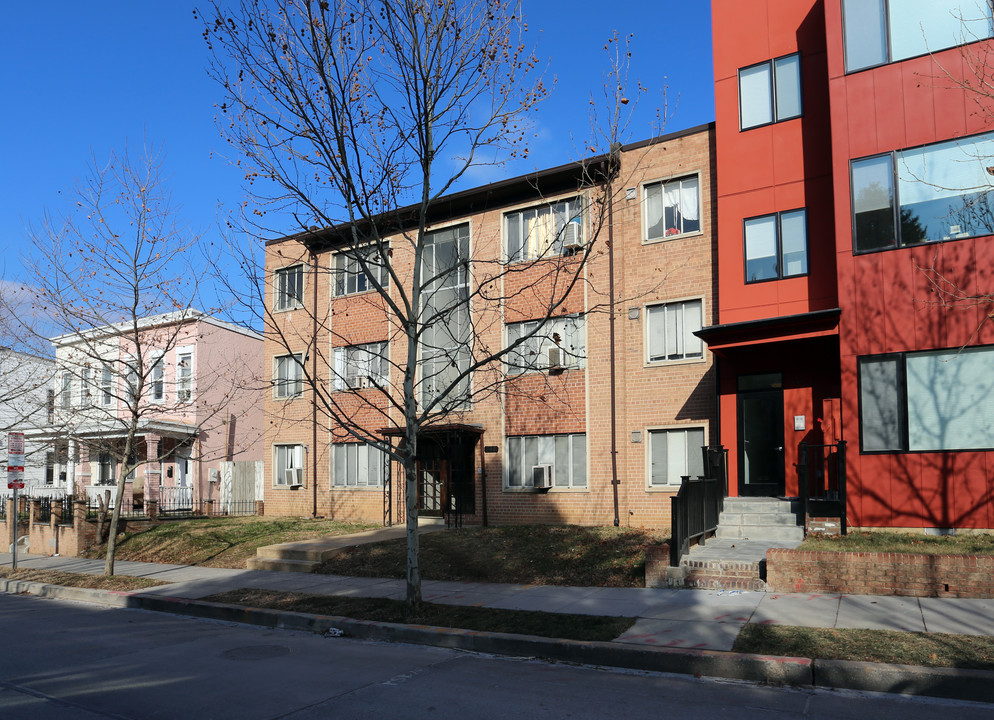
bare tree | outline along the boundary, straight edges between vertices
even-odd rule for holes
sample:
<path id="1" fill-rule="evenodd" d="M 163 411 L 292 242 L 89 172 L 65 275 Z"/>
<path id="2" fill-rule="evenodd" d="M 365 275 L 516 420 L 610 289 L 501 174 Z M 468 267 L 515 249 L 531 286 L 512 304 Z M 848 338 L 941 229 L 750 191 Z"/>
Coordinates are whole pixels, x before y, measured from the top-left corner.
<path id="1" fill-rule="evenodd" d="M 180 370 L 167 380 L 163 372 L 163 357 L 184 338 L 184 322 L 197 314 L 190 309 L 198 278 L 186 258 L 198 239 L 180 224 L 161 175 L 161 159 L 153 149 L 115 154 L 102 166 L 94 160 L 88 176 L 76 184 L 70 195 L 70 206 L 63 213 L 47 214 L 31 232 L 32 250 L 26 263 L 34 310 L 45 315 L 57 349 L 55 392 L 49 436 L 58 447 L 78 442 L 120 468 L 107 545 L 105 574 L 113 575 L 117 533 L 127 477 L 134 473 L 133 494 L 141 500 L 143 475 L 135 472 L 144 463 L 161 461 L 162 456 L 146 456 L 137 445 L 149 419 L 163 411 L 164 384 L 188 382 Z M 41 333 L 27 325 L 24 331 Z"/>
<path id="2" fill-rule="evenodd" d="M 497 0 L 335 0 L 241 0 L 231 12 L 219 2 L 204 16 L 206 38 L 213 55 L 212 74 L 224 89 L 220 123 L 254 192 L 247 230 L 261 237 L 290 236 L 268 248 L 267 274 L 256 276 L 256 308 L 264 315 L 267 335 L 293 370 L 276 382 L 275 397 L 283 397 L 287 378 L 300 377 L 335 438 L 352 438 L 373 445 L 403 467 L 405 483 L 408 603 L 422 600 L 418 545 L 418 450 L 425 428 L 460 419 L 471 404 L 493 393 L 515 393 L 514 373 L 546 361 L 538 356 L 555 347 L 558 362 L 567 365 L 585 352 L 557 320 L 586 310 L 581 299 L 587 261 L 605 250 L 597 241 L 609 218 L 613 177 L 619 168 L 618 134 L 628 113 L 610 111 L 601 154 L 572 168 L 573 199 L 550 202 L 506 253 L 499 244 L 477 239 L 471 257 L 468 233 L 452 226 L 434 229 L 469 170 L 527 154 L 528 116 L 547 91 L 525 46 L 519 4 Z M 303 272 L 326 279 L 340 296 L 360 282 L 368 305 L 386 319 L 388 341 L 361 348 L 362 357 L 330 356 L 319 335 L 338 347 L 352 344 L 331 320 L 329 309 L 303 295 Z M 617 65 L 608 87 L 619 108 L 628 102 Z M 299 308 L 307 320 L 291 324 L 266 301 L 273 291 L 278 309 Z M 294 218 L 290 233 L 274 229 L 266 220 L 273 211 Z M 379 431 L 398 417 L 400 443 L 393 444 Z M 505 347 L 499 329 L 515 320 L 525 320 Z M 533 195 L 540 198 L 544 189 L 536 179 Z"/>

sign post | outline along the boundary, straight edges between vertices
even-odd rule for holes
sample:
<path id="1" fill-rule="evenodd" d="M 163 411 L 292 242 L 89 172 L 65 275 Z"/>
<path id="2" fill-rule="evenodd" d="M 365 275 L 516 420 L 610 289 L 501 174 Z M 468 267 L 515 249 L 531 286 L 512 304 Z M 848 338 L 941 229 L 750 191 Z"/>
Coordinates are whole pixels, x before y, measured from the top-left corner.
<path id="1" fill-rule="evenodd" d="M 18 517 L 18 490 L 23 489 L 24 457 L 24 434 L 19 432 L 8 432 L 7 445 L 8 454 L 7 465 L 8 489 L 13 490 L 13 517 L 7 521 L 13 523 L 12 569 L 17 570 Z"/>

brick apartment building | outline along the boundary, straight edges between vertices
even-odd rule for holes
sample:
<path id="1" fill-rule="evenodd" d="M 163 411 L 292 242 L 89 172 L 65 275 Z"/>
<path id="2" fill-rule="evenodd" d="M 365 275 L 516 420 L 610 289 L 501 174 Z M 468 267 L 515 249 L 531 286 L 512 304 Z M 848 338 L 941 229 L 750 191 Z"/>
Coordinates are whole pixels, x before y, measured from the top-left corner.
<path id="1" fill-rule="evenodd" d="M 701 473 L 701 447 L 717 437 L 711 355 L 694 332 L 714 322 L 714 124 L 623 147 L 611 206 L 603 228 L 595 219 L 594 200 L 601 187 L 588 187 L 589 165 L 573 164 L 451 195 L 436 205 L 427 231 L 434 258 L 453 252 L 470 261 L 452 277 L 453 292 L 480 290 L 495 276 L 495 292 L 476 295 L 472 304 L 473 348 L 451 362 L 468 362 L 476 348 L 501 349 L 536 330 L 537 319 L 552 315 L 542 328 L 501 361 L 473 373 L 473 397 L 427 429 L 418 448 L 421 514 L 456 513 L 465 524 L 551 522 L 668 526 L 670 501 L 683 475 Z M 328 407 L 354 420 L 368 441 L 398 443 L 403 420 L 386 398 L 399 379 L 406 347 L 371 279 L 343 249 L 342 227 L 278 238 L 265 245 L 269 297 L 264 366 L 273 369 L 273 389 L 266 394 L 266 513 L 403 523 L 404 485 L 400 464 L 385 462 L 378 450 L 329 418 Z M 392 268 L 401 282 L 413 272 L 412 253 L 399 228 L 389 247 Z M 576 284 L 565 293 L 556 282 L 576 268 L 587 247 L 592 248 Z M 430 366 L 425 350 L 418 371 L 444 382 L 446 365 Z M 376 275 L 398 297 L 396 283 Z"/>
<path id="2" fill-rule="evenodd" d="M 989 221 L 994 140 L 990 99 L 963 87 L 978 80 L 976 68 L 989 79 L 992 24 L 990 3 L 971 0 L 713 0 L 717 175 L 718 303 L 716 323 L 701 332 L 717 360 L 721 443 L 730 448 L 730 490 L 733 495 L 798 495 L 799 443 L 847 443 L 847 513 L 853 526 L 931 529 L 994 528 L 994 328 L 989 321 L 994 280 L 994 227 Z"/>

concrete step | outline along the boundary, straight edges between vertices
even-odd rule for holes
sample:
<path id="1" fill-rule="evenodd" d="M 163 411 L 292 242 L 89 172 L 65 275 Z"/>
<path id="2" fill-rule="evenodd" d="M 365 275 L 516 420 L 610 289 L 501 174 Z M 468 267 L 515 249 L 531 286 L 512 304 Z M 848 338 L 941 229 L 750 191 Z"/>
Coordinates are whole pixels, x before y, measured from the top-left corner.
<path id="1" fill-rule="evenodd" d="M 795 542 L 799 543 L 803 540 L 804 534 L 803 527 L 795 525 L 791 526 L 785 525 L 719 525 L 715 534 L 717 538 L 739 539 L 760 540 L 782 542 Z"/>
<path id="2" fill-rule="evenodd" d="M 719 515 L 719 524 L 728 525 L 777 525 L 792 526 L 798 524 L 798 517 L 794 513 L 750 512 L 729 511 L 725 510 Z"/>
<path id="3" fill-rule="evenodd" d="M 792 499 L 736 497 L 729 497 L 724 499 L 724 510 L 732 512 L 796 512 L 800 510 L 800 500 Z"/>
<path id="4" fill-rule="evenodd" d="M 249 558 L 246 562 L 246 567 L 251 570 L 258 570 L 308 573 L 313 572 L 321 563 L 305 560 L 297 560 L 274 558 L 266 558 L 257 556 Z"/>
<path id="5" fill-rule="evenodd" d="M 699 589 L 716 589 L 765 591 L 766 584 L 762 577 L 762 563 L 756 562 L 729 560 L 697 560 L 689 556 L 682 559 L 677 573 L 670 573 L 668 579 L 670 585 Z"/>
<path id="6" fill-rule="evenodd" d="M 265 559 L 304 561 L 319 563 L 326 561 L 340 552 L 344 548 L 338 547 L 328 547 L 319 543 L 288 543 L 257 548 L 257 557 Z"/>

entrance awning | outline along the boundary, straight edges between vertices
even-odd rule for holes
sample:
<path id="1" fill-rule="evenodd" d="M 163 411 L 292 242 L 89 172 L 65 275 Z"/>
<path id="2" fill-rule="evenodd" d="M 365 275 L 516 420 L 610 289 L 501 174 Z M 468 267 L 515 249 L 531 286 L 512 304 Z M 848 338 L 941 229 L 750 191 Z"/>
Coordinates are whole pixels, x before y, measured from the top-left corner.
<path id="1" fill-rule="evenodd" d="M 711 351 L 721 355 L 723 350 L 766 343 L 787 341 L 838 335 L 838 327 L 841 310 L 837 308 L 827 310 L 749 321 L 708 326 L 694 333 L 706 343 Z"/>
<path id="2" fill-rule="evenodd" d="M 420 433 L 426 435 L 448 433 L 464 433 L 476 435 L 482 435 L 484 432 L 483 425 L 455 423 L 431 425 L 421 427 Z M 378 434 L 388 437 L 403 437 L 406 433 L 406 428 L 398 426 L 394 426 L 380 429 Z"/>

